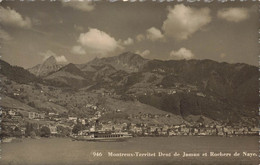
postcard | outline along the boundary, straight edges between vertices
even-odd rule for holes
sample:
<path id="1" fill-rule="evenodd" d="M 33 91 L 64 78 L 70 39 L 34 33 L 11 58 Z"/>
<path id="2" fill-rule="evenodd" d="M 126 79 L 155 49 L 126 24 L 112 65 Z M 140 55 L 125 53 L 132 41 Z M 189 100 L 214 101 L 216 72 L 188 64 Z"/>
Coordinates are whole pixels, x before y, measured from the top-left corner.
<path id="1" fill-rule="evenodd" d="M 123 164 L 152 165 L 259 165 L 259 71 L 258 67 L 259 45 L 259 11 L 257 1 L 191 0 L 187 1 L 171 0 L 113 0 L 101 1 L 82 0 L 78 1 L 60 0 L 0 0 L 0 86 L 1 93 L 0 108 L 1 122 L 0 165 L 7 165 L 119 165 Z"/>

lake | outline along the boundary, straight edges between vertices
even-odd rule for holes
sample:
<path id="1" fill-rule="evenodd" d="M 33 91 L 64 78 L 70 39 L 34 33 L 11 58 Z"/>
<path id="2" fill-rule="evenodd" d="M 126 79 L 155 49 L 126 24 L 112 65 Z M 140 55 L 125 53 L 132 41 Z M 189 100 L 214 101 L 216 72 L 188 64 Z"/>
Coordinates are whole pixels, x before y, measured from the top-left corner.
<path id="1" fill-rule="evenodd" d="M 104 164 L 165 164 L 173 164 L 180 165 L 184 164 L 193 165 L 201 165 L 205 164 L 214 165 L 232 165 L 258 165 L 258 136 L 254 136 L 248 137 L 244 136 L 238 137 L 221 137 L 207 136 L 203 137 L 189 136 L 177 136 L 173 137 L 142 137 L 132 138 L 125 142 L 98 142 L 72 141 L 68 138 L 53 138 L 31 139 L 23 139 L 22 142 L 2 143 L 1 146 L 1 156 L 0 165 L 63 165 Z"/>

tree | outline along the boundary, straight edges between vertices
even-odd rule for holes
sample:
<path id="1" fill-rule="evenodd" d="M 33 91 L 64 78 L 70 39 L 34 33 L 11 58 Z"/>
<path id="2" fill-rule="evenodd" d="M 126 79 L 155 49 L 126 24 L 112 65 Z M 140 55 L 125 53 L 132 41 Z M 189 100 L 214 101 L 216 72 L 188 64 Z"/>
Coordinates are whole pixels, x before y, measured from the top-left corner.
<path id="1" fill-rule="evenodd" d="M 13 136 L 12 135 L 12 129 L 10 127 L 2 126 L 1 135 L 0 133 L 0 138 L 7 137 Z"/>
<path id="2" fill-rule="evenodd" d="M 156 127 L 156 130 L 154 132 L 155 135 L 159 135 L 158 129 Z"/>
<path id="3" fill-rule="evenodd" d="M 33 102 L 29 102 L 28 105 L 32 107 L 36 107 L 35 103 Z"/>
<path id="4" fill-rule="evenodd" d="M 15 127 L 13 134 L 15 137 L 22 137 L 22 131 L 17 127 Z"/>
<path id="5" fill-rule="evenodd" d="M 31 131 L 29 135 L 31 138 L 35 138 L 36 137 L 36 133 L 33 131 Z"/>
<path id="6" fill-rule="evenodd" d="M 44 126 L 40 129 L 40 136 L 43 137 L 49 137 L 51 134 L 50 129 L 48 127 Z"/>
<path id="7" fill-rule="evenodd" d="M 74 126 L 72 130 L 72 133 L 77 134 L 78 134 L 79 130 L 80 132 L 82 128 L 82 125 L 81 124 L 78 124 L 74 125 Z"/>
<path id="8" fill-rule="evenodd" d="M 34 132 L 35 136 L 39 136 L 40 134 L 39 135 L 38 124 L 36 123 L 31 123 L 27 122 L 26 124 L 25 135 L 26 137 L 31 136 L 31 132 Z"/>
<path id="9" fill-rule="evenodd" d="M 25 136 L 30 136 L 30 134 L 33 130 L 32 124 L 31 123 L 27 123 L 26 126 L 25 132 Z"/>
<path id="10" fill-rule="evenodd" d="M 57 126 L 57 130 L 60 135 L 63 136 L 69 136 L 71 130 L 69 129 L 71 128 L 60 126 L 61 125 Z"/>

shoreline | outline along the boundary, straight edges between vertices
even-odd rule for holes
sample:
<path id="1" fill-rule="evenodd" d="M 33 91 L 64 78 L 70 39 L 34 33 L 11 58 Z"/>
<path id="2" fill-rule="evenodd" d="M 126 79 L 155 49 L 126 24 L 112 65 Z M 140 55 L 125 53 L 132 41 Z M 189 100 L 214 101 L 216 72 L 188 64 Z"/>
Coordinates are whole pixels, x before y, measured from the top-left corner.
<path id="1" fill-rule="evenodd" d="M 151 139 L 164 138 L 176 138 L 180 137 L 185 138 L 183 137 L 188 137 L 193 138 L 191 137 L 198 138 L 206 138 L 210 137 L 217 138 L 228 138 L 251 137 L 259 137 L 256 135 L 244 135 L 228 136 L 224 136 L 208 135 L 204 136 L 192 135 L 179 135 L 175 136 L 134 136 L 125 141 L 128 141 L 132 139 L 143 139 L 147 138 Z M 20 138 L 14 137 L 2 138 L 0 143 L 3 144 L 14 143 L 18 143 L 22 142 L 26 140 L 26 141 L 31 140 L 43 140 L 60 139 L 69 139 L 71 141 L 82 141 L 80 140 L 74 140 L 70 137 L 61 137 L 57 136 L 45 137 L 38 137 L 38 136 L 34 138 L 28 137 L 24 137 Z M 119 140 L 118 142 L 120 142 Z"/>

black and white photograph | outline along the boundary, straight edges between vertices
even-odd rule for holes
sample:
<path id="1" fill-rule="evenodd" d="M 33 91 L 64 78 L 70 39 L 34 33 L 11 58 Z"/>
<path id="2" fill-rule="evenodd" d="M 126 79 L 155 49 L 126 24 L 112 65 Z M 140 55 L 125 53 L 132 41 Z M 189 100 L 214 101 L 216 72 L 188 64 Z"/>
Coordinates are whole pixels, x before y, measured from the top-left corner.
<path id="1" fill-rule="evenodd" d="M 259 1 L 218 1 L 196 0 L 192 1 L 164 0 L 101 0 L 97 1 L 85 0 L 0 0 L 0 7 L 0 140 L 0 165 L 148 165 L 259 165 L 259 159 L 259 18 Z"/>

